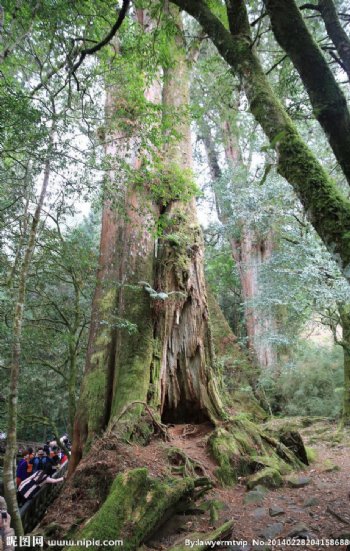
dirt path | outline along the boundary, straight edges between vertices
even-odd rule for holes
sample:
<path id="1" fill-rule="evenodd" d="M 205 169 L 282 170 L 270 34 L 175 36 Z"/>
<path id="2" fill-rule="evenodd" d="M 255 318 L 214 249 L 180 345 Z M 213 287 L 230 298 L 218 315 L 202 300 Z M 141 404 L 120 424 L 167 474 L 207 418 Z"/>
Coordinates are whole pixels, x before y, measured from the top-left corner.
<path id="1" fill-rule="evenodd" d="M 247 492 L 243 477 L 237 487 L 225 489 L 217 487 L 203 498 L 203 512 L 195 515 L 179 515 L 163 528 L 147 546 L 153 549 L 166 549 L 183 539 L 185 534 L 193 532 L 206 533 L 229 519 L 234 519 L 234 528 L 231 539 L 237 543 L 228 548 L 238 550 L 268 549 L 279 550 L 307 549 L 320 550 L 331 549 L 344 550 L 347 546 L 333 543 L 334 538 L 350 539 L 350 515 L 349 502 L 350 480 L 350 437 L 346 436 L 341 443 L 336 443 L 336 426 L 322 422 L 302 431 L 306 444 L 312 443 L 316 458 L 310 467 L 296 475 L 297 483 L 306 483 L 303 487 L 295 488 L 283 487 L 277 490 L 262 492 Z M 211 475 L 215 470 L 215 465 L 207 453 L 205 442 L 207 430 L 203 427 L 191 428 L 191 426 L 179 425 L 170 430 L 172 441 L 160 446 L 174 446 L 182 449 L 193 459 L 206 466 Z M 316 542 L 312 545 L 303 544 L 300 537 Z M 315 445 L 314 439 L 321 440 Z M 151 445 L 149 452 L 154 453 Z M 272 544 L 268 540 L 276 540 Z M 211 521 L 209 514 L 212 510 Z"/>

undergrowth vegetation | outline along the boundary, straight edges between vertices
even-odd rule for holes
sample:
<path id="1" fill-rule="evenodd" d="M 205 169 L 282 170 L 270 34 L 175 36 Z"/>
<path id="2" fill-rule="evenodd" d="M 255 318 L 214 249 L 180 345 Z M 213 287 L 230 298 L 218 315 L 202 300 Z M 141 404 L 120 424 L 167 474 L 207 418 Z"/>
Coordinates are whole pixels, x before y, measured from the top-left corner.
<path id="1" fill-rule="evenodd" d="M 266 372 L 260 377 L 259 385 L 264 392 L 272 412 L 279 415 L 296 416 L 319 416 L 337 418 L 341 412 L 343 393 L 343 352 L 340 346 L 322 346 L 300 339 L 292 358 L 282 366 L 278 378 L 275 372 Z"/>

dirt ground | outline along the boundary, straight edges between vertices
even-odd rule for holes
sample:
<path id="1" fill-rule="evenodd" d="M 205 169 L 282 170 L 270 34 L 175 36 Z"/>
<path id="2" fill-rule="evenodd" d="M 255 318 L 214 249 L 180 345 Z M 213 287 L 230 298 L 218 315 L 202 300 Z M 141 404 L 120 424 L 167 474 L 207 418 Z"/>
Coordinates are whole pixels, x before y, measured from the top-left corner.
<path id="1" fill-rule="evenodd" d="M 64 502 L 59 498 L 49 510 L 41 527 L 57 522 L 57 511 L 60 511 L 60 529 L 69 531 L 80 518 L 79 523 L 95 512 L 100 504 L 99 496 L 90 490 L 86 475 L 90 468 L 92 477 L 96 477 L 96 470 L 102 473 L 107 486 L 118 472 L 145 465 L 153 476 L 176 475 L 176 470 L 169 463 L 168 454 L 169 448 L 179 448 L 198 464 L 202 475 L 210 477 L 214 483 L 214 487 L 194 505 L 194 509 L 188 513 L 174 516 L 143 546 L 143 550 L 166 550 L 183 542 L 186 537 L 192 538 L 195 532 L 198 539 L 230 519 L 234 522 L 232 535 L 225 538 L 231 542 L 215 547 L 249 551 L 255 549 L 292 550 L 296 548 L 318 550 L 332 549 L 345 550 L 347 546 L 338 544 L 332 540 L 350 540 L 349 482 L 350 462 L 350 433 L 338 433 L 336 425 L 323 419 L 302 429 L 303 422 L 299 420 L 299 429 L 305 441 L 315 452 L 315 460 L 309 467 L 294 476 L 302 487 L 290 487 L 286 485 L 279 489 L 273 490 L 247 492 L 244 477 L 234 488 L 223 488 L 218 485 L 215 475 L 216 464 L 208 453 L 206 442 L 211 429 L 210 425 L 176 425 L 169 428 L 170 442 L 154 439 L 147 447 L 112 445 L 110 450 L 96 450 L 96 461 L 89 466 L 83 463 L 77 468 L 84 471 L 84 488 L 79 487 L 79 476 L 73 484 L 69 482 L 64 494 Z M 302 543 L 305 538 L 311 543 Z"/>
<path id="2" fill-rule="evenodd" d="M 331 541 L 335 539 L 350 539 L 349 481 L 350 463 L 350 434 L 337 435 L 337 426 L 323 420 L 309 427 L 301 430 L 306 444 L 311 446 L 315 453 L 315 461 L 303 471 L 296 474 L 296 480 L 307 485 L 299 488 L 290 488 L 285 486 L 277 490 L 269 490 L 263 495 L 246 492 L 246 479 L 242 478 L 237 486 L 223 489 L 217 486 L 204 497 L 203 502 L 221 502 L 216 521 L 211 523 L 208 514 L 191 516 L 185 515 L 179 521 L 174 534 L 174 520 L 169 531 L 165 527 L 157 539 L 149 542 L 149 547 L 156 549 L 166 549 L 182 539 L 186 532 L 206 532 L 233 518 L 234 526 L 231 538 L 236 544 L 229 547 L 236 550 L 269 549 L 277 550 L 308 549 L 318 550 L 325 549 L 345 550 L 347 546 Z M 209 475 L 214 476 L 216 466 L 207 452 L 205 442 L 206 426 L 195 427 L 178 425 L 170 430 L 171 438 L 170 445 L 181 448 L 193 459 L 206 466 Z M 315 544 L 302 544 L 303 537 Z M 152 454 L 152 444 L 148 450 Z M 253 498 L 253 503 L 246 502 Z M 159 443 L 155 447 L 159 449 Z"/>

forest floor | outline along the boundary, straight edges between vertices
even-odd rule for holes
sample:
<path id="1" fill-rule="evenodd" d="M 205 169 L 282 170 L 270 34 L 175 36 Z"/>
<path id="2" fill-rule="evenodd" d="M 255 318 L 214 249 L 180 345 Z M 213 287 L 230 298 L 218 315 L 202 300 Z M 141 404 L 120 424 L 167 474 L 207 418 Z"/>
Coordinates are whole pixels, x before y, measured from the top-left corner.
<path id="1" fill-rule="evenodd" d="M 296 480 L 303 486 L 298 488 L 283 487 L 279 489 L 262 492 L 253 491 L 247 492 L 244 477 L 240 479 L 239 484 L 232 488 L 224 488 L 216 487 L 203 497 L 203 503 L 210 509 L 217 511 L 217 518 L 210 520 L 209 514 L 181 515 L 174 518 L 157 533 L 157 537 L 149 542 L 147 547 L 153 549 L 167 549 L 186 537 L 186 533 L 207 533 L 227 520 L 234 519 L 234 527 L 231 539 L 237 543 L 229 548 L 238 550 L 269 549 L 277 550 L 308 549 L 346 549 L 346 545 L 335 544 L 326 540 L 341 539 L 350 539 L 350 517 L 349 502 L 350 480 L 350 434 L 346 432 L 338 433 L 336 424 L 323 420 L 304 428 L 298 427 L 303 436 L 306 445 L 311 446 L 315 453 L 315 460 L 310 466 L 296 475 Z M 216 465 L 208 454 L 205 440 L 209 428 L 205 425 L 177 425 L 169 430 L 171 439 L 168 445 L 180 448 L 190 457 L 202 465 L 209 476 L 213 476 Z M 162 465 L 162 451 L 167 445 L 155 442 L 140 451 L 144 459 L 146 452 L 148 466 L 153 474 L 159 473 L 157 465 Z M 310 545 L 302 544 L 298 537 L 313 540 L 324 540 L 318 544 Z M 288 540 L 296 538 L 292 545 L 288 545 Z M 294 424 L 298 425 L 298 420 L 293 420 Z M 268 541 L 276 540 L 275 544 Z M 278 420 L 272 424 L 278 425 Z"/>
<path id="2" fill-rule="evenodd" d="M 336 425 L 326 420 L 311 421 L 293 418 L 291 422 L 302 434 L 305 444 L 314 450 L 315 459 L 310 466 L 295 474 L 295 478 L 300 487 L 289 487 L 285 485 L 279 489 L 246 491 L 246 478 L 241 478 L 236 486 L 224 489 L 216 483 L 215 470 L 217 466 L 208 452 L 207 439 L 212 429 L 210 424 L 169 426 L 169 442 L 154 438 L 147 446 L 125 445 L 115 448 L 96 450 L 96 461 L 85 464 L 83 459 L 72 480 L 68 482 L 66 490 L 48 511 L 41 526 L 57 524 L 57 510 L 60 511 L 60 537 L 79 520 L 79 524 L 91 516 L 99 508 L 99 499 L 89 486 L 89 472 L 93 480 L 98 470 L 109 485 L 117 473 L 140 466 L 147 467 L 150 475 L 156 477 L 169 475 L 176 476 L 176 465 L 171 466 L 169 462 L 169 450 L 180 449 L 200 466 L 199 475 L 211 477 L 215 486 L 196 502 L 192 511 L 172 516 L 143 547 L 144 551 L 162 551 L 184 543 L 185 538 L 200 539 L 230 519 L 234 522 L 230 545 L 215 546 L 217 548 L 249 551 L 257 549 L 263 550 L 328 549 L 346 550 L 346 545 L 338 545 L 326 540 L 350 539 L 349 481 L 350 465 L 350 431 L 339 432 Z M 278 428 L 279 423 L 286 424 L 286 419 L 269 421 L 269 428 Z M 301 538 L 323 542 L 307 545 L 301 542 Z M 79 483 L 79 470 L 84 471 L 84 487 Z"/>

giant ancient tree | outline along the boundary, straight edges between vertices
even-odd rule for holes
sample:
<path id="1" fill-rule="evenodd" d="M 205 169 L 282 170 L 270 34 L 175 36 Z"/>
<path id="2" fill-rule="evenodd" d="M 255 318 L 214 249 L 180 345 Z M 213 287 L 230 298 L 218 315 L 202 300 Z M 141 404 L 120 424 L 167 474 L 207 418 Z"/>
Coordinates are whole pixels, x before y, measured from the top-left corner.
<path id="1" fill-rule="evenodd" d="M 232 484 L 242 472 L 251 473 L 269 468 L 268 454 L 274 460 L 273 478 L 280 484 L 279 465 L 301 465 L 286 447 L 264 433 L 248 420 L 229 416 L 222 403 L 216 380 L 214 351 L 203 269 L 203 243 L 195 206 L 188 106 L 189 98 L 189 72 L 182 22 L 177 8 L 166 6 L 167 30 L 171 24 L 171 40 L 162 72 L 154 71 L 150 78 L 142 74 L 137 95 L 122 93 L 124 87 L 135 86 L 135 70 L 123 58 L 123 43 L 117 58 L 118 83 L 108 89 L 106 110 L 108 123 L 105 133 L 106 150 L 112 161 L 109 181 L 106 185 L 98 278 L 94 301 L 87 362 L 76 419 L 70 482 L 59 501 L 64 525 L 64 511 L 79 489 L 81 500 L 88 500 L 88 485 L 100 492 L 101 473 L 104 479 L 103 504 L 91 521 L 80 532 L 79 537 L 101 536 L 127 534 L 128 549 L 135 549 L 191 495 L 199 484 L 207 485 L 208 481 L 194 478 L 163 480 L 149 478 L 145 469 L 124 470 L 122 459 L 134 454 L 132 449 L 121 449 L 121 441 L 146 441 L 153 426 L 162 434 L 166 433 L 165 423 L 206 423 L 211 433 L 208 445 L 218 465 L 217 476 L 223 484 Z M 146 114 L 161 106 L 161 146 L 156 149 L 143 135 L 141 123 Z M 121 472 L 111 487 L 105 488 L 109 467 L 106 462 L 104 473 L 91 471 L 91 459 L 111 450 Z M 137 12 L 139 23 L 145 28 L 152 24 L 147 13 Z M 153 132 L 159 121 L 157 116 L 151 123 Z M 142 101 L 133 103 L 132 98 L 139 97 L 142 89 Z M 105 521 L 112 513 L 118 522 Z M 62 530 L 70 530 L 73 526 L 65 524 Z M 160 75 L 162 86 L 160 99 L 159 90 Z M 134 515 L 135 506 L 141 513 Z M 45 522 L 53 518 L 49 513 Z"/>
<path id="2" fill-rule="evenodd" d="M 156 166 L 144 171 L 142 155 L 147 155 L 138 149 L 139 122 L 126 120 L 129 106 L 123 104 L 121 90 L 113 87 L 108 94 L 107 111 L 116 124 L 109 129 L 107 152 L 129 166 L 133 171 L 126 171 L 125 181 L 118 182 L 119 175 L 112 172 L 111 179 L 118 187 L 115 198 L 123 200 L 123 208 L 115 209 L 109 199 L 105 202 L 101 241 L 100 265 L 92 318 L 87 365 L 74 435 L 74 464 L 80 457 L 86 444 L 116 419 L 127 405 L 130 409 L 121 421 L 134 416 L 142 410 L 142 404 L 132 402 L 149 402 L 163 419 L 170 421 L 183 420 L 220 419 L 223 414 L 213 372 L 214 362 L 203 268 L 203 245 L 201 232 L 196 215 L 195 199 L 190 197 L 192 156 L 190 130 L 187 108 L 189 100 L 189 76 L 180 18 L 176 15 L 176 34 L 172 46 L 176 67 L 164 68 L 162 96 L 163 120 L 163 149 L 157 152 Z M 145 102 L 157 101 L 158 87 L 156 80 L 145 90 Z M 117 323 L 124 318 L 137 327 L 137 331 L 131 334 Z M 163 227 L 161 235 L 154 235 L 155 223 L 161 219 Z M 145 178 L 141 186 L 132 180 L 138 172 Z M 187 195 L 187 201 L 180 200 L 180 195 Z M 125 118 L 113 118 L 113 113 Z"/>

